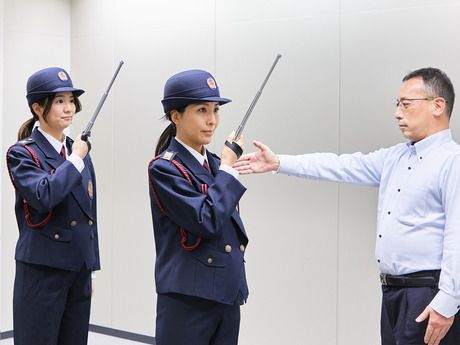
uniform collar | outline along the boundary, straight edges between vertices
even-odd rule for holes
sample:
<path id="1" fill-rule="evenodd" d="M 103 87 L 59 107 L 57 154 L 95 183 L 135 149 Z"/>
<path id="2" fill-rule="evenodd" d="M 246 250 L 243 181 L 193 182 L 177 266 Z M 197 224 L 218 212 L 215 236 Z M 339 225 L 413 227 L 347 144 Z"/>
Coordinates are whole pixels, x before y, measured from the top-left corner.
<path id="1" fill-rule="evenodd" d="M 445 129 L 429 136 L 418 142 L 414 143 L 409 142 L 405 145 L 418 156 L 422 157 L 427 154 L 430 149 L 445 143 L 452 141 L 451 129 Z"/>
<path id="2" fill-rule="evenodd" d="M 62 147 L 66 141 L 66 136 L 64 133 L 64 139 L 62 142 L 58 140 L 46 132 L 39 126 L 37 128 L 38 130 L 48 141 L 59 154 L 62 148 Z M 67 146 L 66 149 L 66 154 L 68 154 L 67 150 Z"/>
<path id="3" fill-rule="evenodd" d="M 201 164 L 199 165 L 203 165 L 205 160 L 209 161 L 207 158 L 207 151 L 205 147 L 204 148 L 205 152 L 204 155 L 201 154 L 191 147 L 183 142 L 179 139 L 176 137 L 175 136 L 175 140 L 190 152 L 195 159 Z"/>

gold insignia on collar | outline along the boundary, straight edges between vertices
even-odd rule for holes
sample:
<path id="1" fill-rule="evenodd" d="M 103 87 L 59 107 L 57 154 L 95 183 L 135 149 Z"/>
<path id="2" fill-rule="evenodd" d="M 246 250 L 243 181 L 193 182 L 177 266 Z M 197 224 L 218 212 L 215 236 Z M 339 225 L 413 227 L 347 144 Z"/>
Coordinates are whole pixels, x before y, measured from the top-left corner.
<path id="1" fill-rule="evenodd" d="M 163 159 L 168 160 L 168 161 L 171 160 L 172 156 L 173 156 L 173 152 L 169 151 L 168 151 L 163 155 Z"/>

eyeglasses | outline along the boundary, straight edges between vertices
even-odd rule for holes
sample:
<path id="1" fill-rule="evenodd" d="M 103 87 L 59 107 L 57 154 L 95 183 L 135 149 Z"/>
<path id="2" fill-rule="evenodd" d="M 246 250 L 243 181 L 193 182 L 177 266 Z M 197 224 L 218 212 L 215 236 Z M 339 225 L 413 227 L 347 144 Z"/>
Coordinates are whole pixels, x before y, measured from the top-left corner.
<path id="1" fill-rule="evenodd" d="M 430 101 L 440 97 L 427 97 L 425 98 L 407 98 L 397 99 L 395 103 L 395 105 L 397 108 L 401 108 L 403 110 L 407 110 L 411 104 L 412 101 L 422 100 L 426 101 Z"/>

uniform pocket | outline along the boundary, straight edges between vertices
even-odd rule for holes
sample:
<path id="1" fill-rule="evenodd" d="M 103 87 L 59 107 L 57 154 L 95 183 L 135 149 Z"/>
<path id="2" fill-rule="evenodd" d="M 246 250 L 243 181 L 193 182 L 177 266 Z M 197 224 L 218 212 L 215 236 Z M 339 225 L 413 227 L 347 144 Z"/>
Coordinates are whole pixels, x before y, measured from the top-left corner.
<path id="1" fill-rule="evenodd" d="M 56 242 L 69 242 L 72 240 L 74 231 L 69 230 L 48 225 L 39 230 L 41 234 Z"/>
<path id="2" fill-rule="evenodd" d="M 214 249 L 200 246 L 198 250 L 191 252 L 191 254 L 195 259 L 199 261 L 203 264 L 209 267 L 225 267 L 228 259 L 228 254 L 220 252 Z"/>

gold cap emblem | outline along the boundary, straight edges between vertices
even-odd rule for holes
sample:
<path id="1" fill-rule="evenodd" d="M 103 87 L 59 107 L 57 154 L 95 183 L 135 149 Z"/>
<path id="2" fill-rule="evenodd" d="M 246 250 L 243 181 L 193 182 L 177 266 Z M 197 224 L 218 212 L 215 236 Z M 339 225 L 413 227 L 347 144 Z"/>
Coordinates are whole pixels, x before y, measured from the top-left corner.
<path id="1" fill-rule="evenodd" d="M 217 86 L 215 80 L 211 77 L 210 76 L 207 80 L 207 85 L 208 85 L 210 89 L 215 90 L 217 89 Z"/>
<path id="2" fill-rule="evenodd" d="M 60 71 L 58 74 L 59 79 L 62 81 L 66 81 L 68 80 L 68 76 L 67 75 L 64 71 Z"/>

